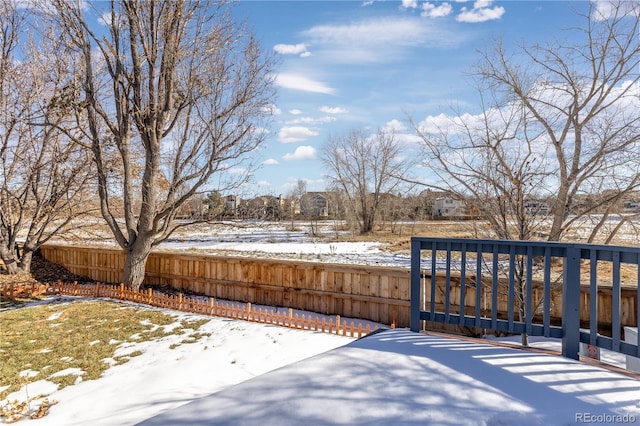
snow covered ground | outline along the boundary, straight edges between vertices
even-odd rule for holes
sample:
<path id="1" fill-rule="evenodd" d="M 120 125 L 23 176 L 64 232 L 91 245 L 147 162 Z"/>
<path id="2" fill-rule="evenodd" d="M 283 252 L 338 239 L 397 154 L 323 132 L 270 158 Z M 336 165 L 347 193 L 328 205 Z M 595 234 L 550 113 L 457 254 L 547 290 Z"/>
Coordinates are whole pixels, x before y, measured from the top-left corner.
<path id="1" fill-rule="evenodd" d="M 359 340 L 346 337 L 212 317 L 199 331 L 212 335 L 193 344 L 171 348 L 181 336 L 173 336 L 121 349 L 143 351 L 125 364 L 113 366 L 98 380 L 81 382 L 57 392 L 51 382 L 43 381 L 28 386 L 29 394 L 47 396 L 58 401 L 43 419 L 22 421 L 40 426 L 105 425 L 131 425 L 143 422 L 148 425 L 247 424 L 436 424 L 503 425 L 600 423 L 640 422 L 640 381 L 587 364 L 552 356 L 487 344 L 480 344 L 412 333 L 405 330 L 388 331 Z M 265 226 L 213 226 L 198 233 L 178 234 L 159 248 L 170 250 L 181 250 L 252 256 L 263 254 L 287 258 L 400 266 L 409 266 L 409 253 L 383 251 L 376 242 L 337 243 L 310 236 L 306 228 L 291 231 L 282 223 Z M 532 346 L 559 350 L 560 341 L 532 338 Z M 603 352 L 603 361 L 624 367 L 624 356 Z M 112 244 L 106 237 L 100 244 Z M 19 398 L 25 395 L 11 395 L 8 399 Z M 337 232 L 328 227 L 321 232 Z"/>
<path id="2" fill-rule="evenodd" d="M 118 355 L 142 351 L 126 363 L 112 366 L 99 380 L 82 381 L 58 391 L 53 383 L 43 379 L 9 396 L 6 400 L 22 400 L 36 395 L 57 401 L 43 419 L 25 419 L 21 423 L 42 426 L 113 426 L 143 424 L 147 425 L 250 424 L 455 424 L 482 425 L 573 424 L 577 415 L 599 415 L 610 420 L 625 418 L 640 422 L 640 381 L 592 365 L 554 356 L 437 335 L 422 335 L 401 329 L 384 331 L 359 340 L 347 337 L 221 318 L 212 318 L 196 332 L 210 335 L 189 344 L 180 344 L 185 335 L 170 335 L 159 340 L 124 344 L 118 350 Z M 531 337 L 532 347 L 559 350 L 561 341 Z M 624 367 L 624 356 L 603 351 L 603 360 Z M 493 339 L 512 343 L 516 348 L 518 337 Z M 177 319 L 202 316 L 172 312 Z M 618 424 L 604 420 L 603 424 Z"/>
<path id="3" fill-rule="evenodd" d="M 195 252 L 202 253 L 249 257 L 264 257 L 325 262 L 410 267 L 409 250 L 398 252 L 385 250 L 384 245 L 376 241 L 366 241 L 352 242 L 346 241 L 334 242 L 335 238 L 347 235 L 341 229 L 341 222 L 327 221 L 313 227 L 316 232 L 312 232 L 312 223 L 297 222 L 292 226 L 290 222 L 232 221 L 212 224 L 200 224 L 193 228 L 188 228 L 175 233 L 170 239 L 160 244 L 158 250 Z M 116 246 L 114 239 L 105 230 L 97 231 L 91 233 L 81 233 L 80 241 L 73 241 L 85 245 Z M 57 240 L 54 242 L 68 244 L 67 240 Z M 411 237 L 406 233 L 407 240 Z"/>
<path id="4" fill-rule="evenodd" d="M 423 335 L 400 329 L 386 331 L 358 340 L 340 336 L 212 317 L 199 331 L 212 334 L 192 344 L 173 346 L 185 336 L 168 336 L 158 341 L 142 342 L 121 348 L 121 352 L 140 351 L 144 352 L 124 364 L 113 366 L 98 380 L 83 381 L 59 391 L 46 379 L 35 383 L 8 398 L 42 395 L 58 402 L 43 419 L 20 422 L 42 426 L 115 426 L 139 424 L 165 426 L 219 424 L 253 425 L 346 424 L 554 425 L 579 423 L 576 416 L 601 416 L 601 424 L 617 424 L 620 419 L 640 420 L 640 381 L 589 365 L 560 357 L 431 335 Z M 553 348 L 558 342 L 538 342 L 534 344 Z"/>

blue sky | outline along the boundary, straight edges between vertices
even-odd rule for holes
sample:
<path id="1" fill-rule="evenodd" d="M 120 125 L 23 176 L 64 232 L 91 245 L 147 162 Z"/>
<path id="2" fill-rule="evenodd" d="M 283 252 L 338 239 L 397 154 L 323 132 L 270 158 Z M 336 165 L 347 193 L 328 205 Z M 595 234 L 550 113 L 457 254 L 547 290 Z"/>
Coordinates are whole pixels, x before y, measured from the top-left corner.
<path id="1" fill-rule="evenodd" d="M 299 179 L 305 180 L 309 191 L 325 191 L 328 180 L 320 159 L 322 146 L 329 137 L 343 135 L 353 129 L 372 131 L 390 126 L 401 129 L 409 115 L 418 121 L 430 116 L 451 113 L 454 106 L 464 112 L 478 113 L 476 94 L 466 74 L 478 60 L 478 51 L 491 45 L 496 38 L 504 39 L 507 44 L 543 42 L 549 37 L 561 36 L 562 30 L 576 24 L 578 17 L 573 9 L 587 10 L 588 2 L 530 1 L 493 2 L 489 1 L 464 2 L 386 1 L 299 1 L 240 1 L 235 12 L 246 18 L 265 48 L 274 51 L 279 59 L 275 113 L 269 135 L 260 152 L 262 166 L 255 174 L 247 195 L 286 195 L 296 186 Z"/>

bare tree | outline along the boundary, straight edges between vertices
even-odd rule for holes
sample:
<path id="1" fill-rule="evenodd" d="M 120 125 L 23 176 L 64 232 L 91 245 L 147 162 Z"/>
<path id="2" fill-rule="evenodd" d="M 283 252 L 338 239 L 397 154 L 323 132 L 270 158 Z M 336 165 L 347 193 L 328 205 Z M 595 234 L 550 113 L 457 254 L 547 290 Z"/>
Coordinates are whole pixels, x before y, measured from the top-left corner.
<path id="1" fill-rule="evenodd" d="M 541 203 L 550 198 L 553 176 L 547 169 L 547 147 L 540 141 L 541 135 L 527 126 L 523 109 L 511 104 L 501 104 L 494 97 L 491 104 L 482 103 L 482 114 L 462 120 L 452 118 L 445 121 L 417 124 L 413 125 L 424 144 L 426 160 L 430 168 L 437 176 L 439 182 L 431 186 L 456 199 L 465 201 L 473 210 L 474 216 L 480 216 L 490 224 L 489 228 L 475 227 L 476 236 L 513 240 L 535 239 L 540 232 L 546 218 L 539 210 L 531 207 L 537 202 Z"/>
<path id="2" fill-rule="evenodd" d="M 235 188 L 247 180 L 252 169 L 247 156 L 262 142 L 273 96 L 272 57 L 266 56 L 250 31 L 232 19 L 229 9 L 225 3 L 190 0 L 165 1 L 113 0 L 108 3 L 95 2 L 91 19 L 102 19 L 107 32 L 94 30 L 80 5 L 73 6 L 67 1 L 55 0 L 56 15 L 78 57 L 81 81 L 77 89 L 78 120 L 85 124 L 98 175 L 98 188 L 102 214 L 118 243 L 127 254 L 122 277 L 126 285 L 138 289 L 144 278 L 146 260 L 151 250 L 184 224 L 173 220 L 179 208 L 196 195 L 202 196 L 214 175 L 220 183 L 218 190 Z M 120 220 L 113 208 L 114 197 L 123 197 L 124 217 Z M 243 175 L 227 173 L 230 169 L 245 170 Z M 109 10 L 101 9 L 106 3 Z"/>
<path id="3" fill-rule="evenodd" d="M 66 60 L 67 53 L 60 44 L 59 37 L 51 37 L 51 31 L 40 37 L 33 32 L 28 38 L 24 34 L 29 25 L 39 21 L 28 9 L 20 9 L 11 0 L 1 0 L 0 5 L 0 42 L 2 46 L 0 62 L 0 257 L 8 273 L 30 272 L 32 256 L 40 246 L 69 227 L 72 219 L 89 212 L 87 191 L 92 170 L 87 152 L 55 128 L 68 120 L 71 114 L 63 102 L 68 93 L 68 71 L 70 64 Z M 45 121 L 53 126 L 44 126 Z"/>
<path id="4" fill-rule="evenodd" d="M 306 181 L 302 179 L 299 179 L 295 187 L 291 189 L 287 195 L 287 204 L 285 213 L 288 215 L 291 221 L 290 226 L 291 231 L 295 230 L 295 219 L 297 216 L 301 216 L 304 210 L 303 207 L 303 198 L 306 193 Z"/>
<path id="5" fill-rule="evenodd" d="M 428 150 L 426 160 L 436 169 L 443 187 L 462 198 L 473 198 L 474 204 L 488 221 L 497 238 L 528 239 L 541 236 L 540 219 L 530 201 L 549 202 L 550 223 L 545 239 L 558 241 L 574 226 L 582 226 L 586 218 L 597 219 L 587 240 L 593 241 L 622 199 L 640 187 L 640 44 L 638 40 L 640 6 L 631 2 L 618 2 L 604 17 L 591 2 L 583 27 L 574 30 L 582 41 L 572 46 L 561 40 L 545 46 L 522 47 L 523 57 L 508 54 L 500 42 L 491 53 L 485 53 L 477 70 L 483 113 L 479 116 L 459 114 L 447 123 L 434 126 L 434 122 L 412 123 Z M 582 203 L 584 196 L 589 196 L 592 202 Z"/>
<path id="6" fill-rule="evenodd" d="M 361 131 L 354 130 L 343 136 L 331 138 L 323 148 L 322 160 L 331 174 L 332 186 L 343 191 L 347 199 L 347 209 L 357 222 L 361 234 L 373 232 L 383 194 L 395 191 L 404 183 L 413 164 L 410 156 L 403 156 L 401 143 L 393 133 L 380 130 L 374 135 L 370 136 Z"/>
<path id="7" fill-rule="evenodd" d="M 522 47 L 523 57 L 508 54 L 500 42 L 491 53 L 484 54 L 476 74 L 483 113 L 478 116 L 460 114 L 445 120 L 433 119 L 413 124 L 426 149 L 426 160 L 439 177 L 438 187 L 472 203 L 479 213 L 490 225 L 491 237 L 522 240 L 543 238 L 554 241 L 563 238 L 573 226 L 583 225 L 585 219 L 595 219 L 588 241 L 592 241 L 621 199 L 640 186 L 640 96 L 640 45 L 637 41 L 640 7 L 629 2 L 619 2 L 610 11 L 612 15 L 602 16 L 593 2 L 584 16 L 585 26 L 576 30 L 581 36 L 582 44 L 571 44 L 561 41 L 545 46 Z M 526 264 L 517 258 L 514 281 L 520 320 L 525 317 Z M 549 202 L 550 218 L 544 217 L 542 207 Z M 614 227 L 608 241 L 620 227 Z M 590 203 L 581 202 L 588 195 Z"/>
<path id="8" fill-rule="evenodd" d="M 546 46 L 523 47 L 524 60 L 509 55 L 500 43 L 492 52 L 485 54 L 477 71 L 479 76 L 523 108 L 528 125 L 541 133 L 540 141 L 547 144 L 550 154 L 547 170 L 555 174 L 555 195 L 551 208 L 552 222 L 548 236 L 549 240 L 560 240 L 565 232 L 586 215 L 605 210 L 602 220 L 606 220 L 612 206 L 626 194 L 640 187 L 640 46 L 638 35 L 640 28 L 640 6 L 637 2 L 619 1 L 612 3 L 606 15 L 591 1 L 587 13 L 582 15 L 584 26 L 574 30 L 577 42 L 569 44 L 560 38 Z M 578 205 L 577 198 L 583 194 L 603 193 L 606 189 L 608 195 L 593 205 Z"/>

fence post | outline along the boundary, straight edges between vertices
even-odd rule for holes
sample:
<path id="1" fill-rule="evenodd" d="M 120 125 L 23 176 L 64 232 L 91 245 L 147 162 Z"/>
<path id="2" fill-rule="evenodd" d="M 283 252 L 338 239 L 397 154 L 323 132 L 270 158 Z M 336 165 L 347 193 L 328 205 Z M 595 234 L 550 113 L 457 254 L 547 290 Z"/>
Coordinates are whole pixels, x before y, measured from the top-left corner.
<path id="1" fill-rule="evenodd" d="M 412 237 L 411 246 L 411 266 L 410 289 L 410 330 L 413 332 L 420 332 L 420 291 L 421 255 L 421 246 L 420 242 L 415 240 Z"/>
<path id="2" fill-rule="evenodd" d="M 562 355 L 568 358 L 579 360 L 580 326 L 580 249 L 573 245 L 569 245 L 566 250 L 564 262 L 562 296 L 562 326 L 563 330 L 562 349 Z"/>

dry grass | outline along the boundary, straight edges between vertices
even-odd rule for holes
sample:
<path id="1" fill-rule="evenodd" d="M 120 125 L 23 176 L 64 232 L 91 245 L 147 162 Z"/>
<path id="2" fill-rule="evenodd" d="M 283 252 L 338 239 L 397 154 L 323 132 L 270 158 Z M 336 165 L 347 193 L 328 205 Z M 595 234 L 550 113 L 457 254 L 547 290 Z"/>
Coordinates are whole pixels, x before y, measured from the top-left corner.
<path id="1" fill-rule="evenodd" d="M 362 242 L 374 241 L 384 244 L 384 249 L 394 252 L 410 250 L 410 237 L 417 237 L 446 238 L 471 238 L 474 234 L 474 227 L 488 228 L 486 223 L 478 221 L 474 222 L 464 221 L 424 221 L 422 222 L 406 222 L 395 224 L 381 224 L 374 233 L 365 235 L 336 236 L 329 233 L 323 237 L 332 241 L 341 242 L 339 241 Z"/>
<path id="2" fill-rule="evenodd" d="M 175 316 L 152 309 L 103 301 L 71 301 L 67 299 L 59 298 L 52 303 L 10 309 L 0 312 L 2 327 L 0 331 L 0 399 L 34 381 L 45 379 L 55 383 L 61 388 L 71 385 L 79 381 L 97 379 L 112 364 L 123 363 L 142 353 L 133 346 L 130 352 L 116 356 L 116 349 L 125 343 L 134 343 L 159 339 L 171 335 L 185 335 L 184 343 L 194 342 L 205 335 L 196 331 L 209 320 L 188 321 L 183 320 L 177 325 Z"/>

